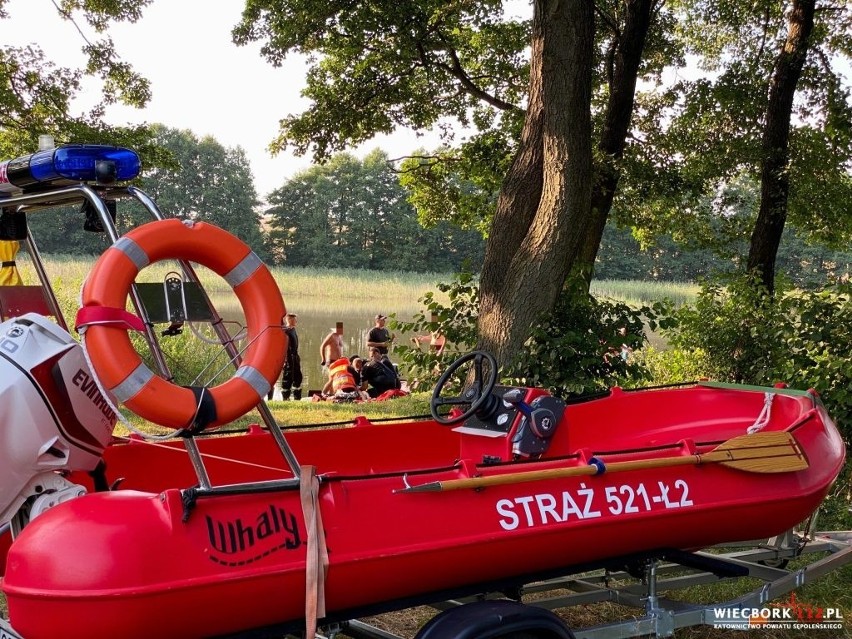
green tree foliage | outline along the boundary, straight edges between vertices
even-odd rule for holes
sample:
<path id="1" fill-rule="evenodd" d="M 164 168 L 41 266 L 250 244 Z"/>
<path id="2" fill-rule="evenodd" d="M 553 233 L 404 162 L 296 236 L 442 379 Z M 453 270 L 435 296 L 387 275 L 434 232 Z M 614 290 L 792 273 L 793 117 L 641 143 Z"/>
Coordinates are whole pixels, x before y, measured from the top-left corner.
<path id="1" fill-rule="evenodd" d="M 528 41 L 528 28 L 523 22 L 501 20 L 501 1 L 445 3 L 439 0 L 412 0 L 363 3 L 317 0 L 284 3 L 276 0 L 247 0 L 241 23 L 232 31 L 236 44 L 262 41 L 261 53 L 273 64 L 279 64 L 293 51 L 313 56 L 304 94 L 312 103 L 305 112 L 284 117 L 274 149 L 289 147 L 300 153 L 311 152 L 318 161 L 329 158 L 333 153 L 370 139 L 375 133 L 389 133 L 400 125 L 424 130 L 448 118 L 462 126 L 494 119 L 495 112 L 515 110 L 526 90 L 526 61 L 522 52 Z"/>
<path id="2" fill-rule="evenodd" d="M 498 192 L 512 158 L 515 134 L 509 134 L 505 129 L 485 132 L 476 135 L 456 148 L 445 146 L 430 153 L 419 151 L 404 159 L 400 164 L 400 182 L 409 192 L 409 200 L 416 208 L 420 222 L 426 226 L 433 226 L 443 221 L 448 221 L 463 228 L 477 229 L 484 237 L 488 236 Z"/>
<path id="3" fill-rule="evenodd" d="M 270 194 L 266 214 L 269 226 L 268 247 L 275 263 L 296 266 L 362 268 L 378 270 L 445 271 L 459 269 L 465 261 L 480 262 L 483 242 L 476 232 L 462 230 L 444 222 L 426 230 L 418 224 L 416 212 L 406 199 L 406 193 L 383 151 L 375 150 L 362 161 L 348 154 L 337 154 L 327 164 L 313 167 L 296 175 L 283 186 Z"/>
<path id="4" fill-rule="evenodd" d="M 84 36 L 85 45 L 82 50 L 88 55 L 87 73 L 100 76 L 104 83 L 104 97 L 109 104 L 116 101 L 135 106 L 143 106 L 150 98 L 150 83 L 133 70 L 131 66 L 121 60 L 112 40 L 107 34 L 111 22 L 135 22 L 141 17 L 144 7 L 150 4 L 151 0 L 62 0 L 56 5 L 60 13 L 65 20 L 73 23 L 78 15 L 103 38 L 92 43 Z"/>
<path id="5" fill-rule="evenodd" d="M 631 209 L 633 225 L 660 230 L 664 226 L 681 235 L 719 240 L 752 236 L 750 252 L 753 260 L 760 253 L 761 270 L 771 273 L 766 261 L 788 218 L 803 239 L 837 244 L 849 241 L 851 228 L 846 204 L 852 196 L 852 182 L 848 170 L 852 155 L 852 102 L 841 69 L 849 61 L 852 18 L 848 4 L 815 6 L 813 30 L 800 39 L 796 18 L 805 3 L 765 1 L 746 6 L 723 0 L 680 0 L 670 5 L 678 17 L 677 35 L 703 74 L 699 78 L 685 74 L 661 92 L 654 108 L 637 119 L 638 132 L 656 165 L 673 178 L 652 183 L 649 179 L 627 188 L 645 188 L 658 197 L 646 199 L 646 206 Z M 727 202 L 737 184 L 762 184 L 763 189 L 747 208 L 737 227 L 731 227 L 725 213 Z M 800 78 L 784 65 L 797 46 L 796 56 L 804 56 Z M 789 100 L 791 112 L 785 117 L 777 102 Z M 757 220 L 773 221 L 754 230 Z M 789 126 L 789 147 L 784 138 L 784 129 Z M 770 169 L 768 159 L 781 164 Z M 786 86 L 783 100 L 779 97 L 782 85 Z M 723 235 L 716 234 L 721 227 L 728 227 Z M 771 281 L 764 280 L 764 286 L 771 290 Z M 766 214 L 757 216 L 762 205 Z"/>
<path id="6" fill-rule="evenodd" d="M 210 136 L 200 139 L 190 131 L 172 129 L 156 124 L 153 128 L 154 142 L 170 153 L 176 162 L 169 167 L 153 167 L 144 173 L 142 188 L 157 201 L 160 208 L 165 214 L 181 218 L 207 221 L 227 229 L 260 253 L 264 249 L 257 198 L 250 167 L 242 147 L 226 148 Z"/>
<path id="7" fill-rule="evenodd" d="M 150 0 L 63 0 L 54 5 L 68 24 L 69 37 L 80 38 L 81 47 L 89 58 L 85 69 L 70 69 L 58 67 L 47 59 L 36 44 L 25 47 L 0 47 L 0 130 L 0 157 L 9 158 L 35 152 L 39 134 L 52 134 L 57 143 L 99 143 L 133 147 L 148 165 L 167 163 L 169 159 L 150 141 L 150 134 L 146 126 L 116 127 L 103 122 L 104 107 L 114 101 L 142 108 L 150 98 L 149 83 L 120 58 L 107 32 L 110 23 L 116 21 L 136 21 Z M 83 74 L 99 77 L 102 82 L 102 100 L 87 113 L 75 114 L 70 106 L 80 91 Z M 76 31 L 80 22 L 87 23 L 102 39 L 91 41 Z M 5 8 L 5 0 L 0 0 L 0 19 L 11 19 Z"/>

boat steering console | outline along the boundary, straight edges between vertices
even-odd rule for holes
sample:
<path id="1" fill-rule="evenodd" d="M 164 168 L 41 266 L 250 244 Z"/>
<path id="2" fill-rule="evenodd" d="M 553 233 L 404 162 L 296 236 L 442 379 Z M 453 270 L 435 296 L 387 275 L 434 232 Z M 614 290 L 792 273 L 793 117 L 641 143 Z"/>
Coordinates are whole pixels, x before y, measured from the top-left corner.
<path id="1" fill-rule="evenodd" d="M 434 389 L 430 403 L 430 412 L 435 421 L 444 425 L 455 425 L 477 414 L 482 420 L 493 416 L 500 404 L 500 399 L 492 393 L 497 380 L 497 364 L 495 358 L 489 353 L 481 351 L 472 351 L 453 362 L 439 379 Z M 465 378 L 462 394 L 454 397 L 441 397 L 445 387 L 461 370 Z M 461 412 L 454 411 L 443 415 L 438 410 L 444 406 L 460 406 L 469 405 L 467 409 Z"/>
<path id="2" fill-rule="evenodd" d="M 495 448 L 502 445 L 497 437 L 510 449 L 496 456 L 502 459 L 513 457 L 537 457 L 544 453 L 564 416 L 565 402 L 538 389 L 497 386 L 498 368 L 495 358 L 487 352 L 473 351 L 454 361 L 437 381 L 430 402 L 431 417 L 438 423 L 447 426 L 464 425 L 456 429 L 463 433 L 482 437 L 495 438 Z M 443 396 L 444 389 L 461 383 L 462 391 L 458 396 Z M 448 413 L 441 411 L 446 406 L 453 407 Z"/>

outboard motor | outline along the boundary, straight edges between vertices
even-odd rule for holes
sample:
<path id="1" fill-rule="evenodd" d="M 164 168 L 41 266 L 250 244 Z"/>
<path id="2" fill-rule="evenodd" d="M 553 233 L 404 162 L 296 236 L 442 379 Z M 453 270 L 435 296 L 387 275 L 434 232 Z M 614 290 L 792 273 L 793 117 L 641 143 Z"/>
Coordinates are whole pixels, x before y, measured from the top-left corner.
<path id="1" fill-rule="evenodd" d="M 0 470 L 0 527 L 10 522 L 14 535 L 28 522 L 52 506 L 85 493 L 85 489 L 66 480 L 63 471 L 93 471 L 98 465 L 116 422 L 116 415 L 99 390 L 79 344 L 64 330 L 41 315 L 27 314 L 0 323 Z"/>

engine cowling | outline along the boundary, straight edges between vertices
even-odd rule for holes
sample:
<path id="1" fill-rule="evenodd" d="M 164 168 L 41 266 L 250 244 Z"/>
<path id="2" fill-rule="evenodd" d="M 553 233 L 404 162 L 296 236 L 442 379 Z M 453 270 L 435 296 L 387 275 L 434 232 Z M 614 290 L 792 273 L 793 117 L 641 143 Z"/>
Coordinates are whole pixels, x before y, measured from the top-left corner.
<path id="1" fill-rule="evenodd" d="M 10 521 L 21 506 L 36 490 L 47 488 L 32 480 L 46 473 L 68 470 L 92 471 L 100 461 L 103 451 L 110 441 L 116 421 L 116 415 L 100 391 L 79 345 L 67 332 L 41 315 L 29 314 L 0 323 L 0 423 L 0 525 Z"/>

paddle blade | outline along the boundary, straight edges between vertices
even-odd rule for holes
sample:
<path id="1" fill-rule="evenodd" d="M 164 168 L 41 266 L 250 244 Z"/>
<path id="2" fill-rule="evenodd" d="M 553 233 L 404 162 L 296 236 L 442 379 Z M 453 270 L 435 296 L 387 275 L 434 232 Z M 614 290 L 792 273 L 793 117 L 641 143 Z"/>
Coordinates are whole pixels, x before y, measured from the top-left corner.
<path id="1" fill-rule="evenodd" d="M 424 484 L 412 486 L 408 486 L 404 488 L 394 490 L 393 493 L 405 493 L 428 492 L 441 492 L 443 489 L 441 481 L 435 481 Z"/>
<path id="2" fill-rule="evenodd" d="M 701 462 L 714 462 L 743 471 L 759 473 L 777 473 L 801 471 L 809 467 L 808 461 L 793 435 L 785 431 L 774 431 L 770 432 L 760 432 L 736 437 L 725 442 L 709 453 L 700 456 Z"/>

